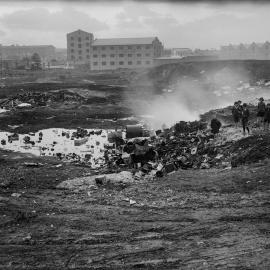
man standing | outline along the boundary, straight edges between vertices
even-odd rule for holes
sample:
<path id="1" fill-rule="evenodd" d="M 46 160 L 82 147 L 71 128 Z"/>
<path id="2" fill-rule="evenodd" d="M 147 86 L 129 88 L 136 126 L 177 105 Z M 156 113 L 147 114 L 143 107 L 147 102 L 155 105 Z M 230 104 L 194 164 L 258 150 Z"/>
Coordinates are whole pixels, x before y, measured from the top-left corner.
<path id="1" fill-rule="evenodd" d="M 270 118 L 270 103 L 268 103 L 266 107 L 264 118 L 264 129 L 267 130 L 265 129 L 269 130 Z"/>
<path id="2" fill-rule="evenodd" d="M 211 131 L 214 135 L 219 133 L 220 128 L 222 124 L 221 123 L 218 119 L 217 120 L 216 113 L 211 121 L 210 125 L 211 129 Z"/>
<path id="3" fill-rule="evenodd" d="M 243 105 L 242 117 L 242 121 L 243 133 L 245 137 L 246 131 L 247 129 L 248 134 L 250 133 L 249 126 L 248 128 L 248 124 L 250 113 L 247 107 L 247 105 L 245 102 Z"/>
<path id="4" fill-rule="evenodd" d="M 264 100 L 262 96 L 259 100 L 259 102 L 257 108 L 257 123 L 259 126 L 260 128 L 263 122 L 264 118 L 264 117 L 266 106 L 264 102 Z"/>
<path id="5" fill-rule="evenodd" d="M 232 114 L 236 129 L 238 126 L 238 125 L 240 118 L 241 115 L 239 107 L 240 107 L 238 102 L 234 102 L 234 105 L 232 109 Z"/>

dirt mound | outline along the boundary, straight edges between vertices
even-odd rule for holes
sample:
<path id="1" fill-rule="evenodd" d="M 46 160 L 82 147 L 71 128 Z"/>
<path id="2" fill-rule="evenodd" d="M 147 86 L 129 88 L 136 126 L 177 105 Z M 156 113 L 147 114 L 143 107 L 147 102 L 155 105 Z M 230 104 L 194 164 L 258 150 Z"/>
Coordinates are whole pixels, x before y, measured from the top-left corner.
<path id="1" fill-rule="evenodd" d="M 258 135 L 245 138 L 238 141 L 233 144 L 231 150 L 234 156 L 233 157 L 231 162 L 233 167 L 235 167 L 242 164 L 247 164 L 257 162 L 260 160 L 262 160 L 270 157 L 270 138 L 268 134 L 266 135 Z"/>

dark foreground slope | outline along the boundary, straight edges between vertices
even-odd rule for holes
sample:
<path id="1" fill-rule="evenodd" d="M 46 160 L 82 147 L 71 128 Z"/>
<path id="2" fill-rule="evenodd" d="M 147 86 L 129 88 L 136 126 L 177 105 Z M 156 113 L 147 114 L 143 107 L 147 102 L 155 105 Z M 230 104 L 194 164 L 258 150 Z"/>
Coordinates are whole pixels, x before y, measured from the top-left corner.
<path id="1" fill-rule="evenodd" d="M 0 221 L 0 269 L 136 269 L 266 269 L 270 267 L 269 255 L 270 239 L 269 235 L 270 221 L 269 211 L 270 167 L 269 159 L 231 169 L 189 170 L 179 170 L 174 174 L 150 181 L 143 180 L 123 186 L 115 185 L 91 186 L 86 190 L 79 192 L 56 189 L 57 184 L 64 180 L 93 174 L 89 168 L 66 164 L 44 157 L 39 159 L 29 156 L 1 152 Z M 25 162 L 38 162 L 44 164 L 36 167 L 25 166 Z"/>

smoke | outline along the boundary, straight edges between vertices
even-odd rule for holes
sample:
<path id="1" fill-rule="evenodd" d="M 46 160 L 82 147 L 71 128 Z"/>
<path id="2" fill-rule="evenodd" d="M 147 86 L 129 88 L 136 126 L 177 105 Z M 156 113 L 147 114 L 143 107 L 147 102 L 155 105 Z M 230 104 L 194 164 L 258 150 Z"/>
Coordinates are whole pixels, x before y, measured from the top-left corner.
<path id="1" fill-rule="evenodd" d="M 153 85 L 149 82 L 154 81 L 149 79 L 147 87 L 137 92 L 137 99 L 134 95 L 130 100 L 130 105 L 137 116 L 144 116 L 145 121 L 154 128 L 158 129 L 165 125 L 169 127 L 180 121 L 190 121 L 199 120 L 200 114 L 204 113 L 210 110 L 225 107 L 234 103 L 234 101 L 241 99 L 245 102 L 254 97 L 254 90 L 248 85 L 249 77 L 247 72 L 243 69 L 222 68 L 205 71 L 201 70 L 197 76 L 177 75 L 169 80 L 161 93 L 156 94 Z M 161 78 L 155 78 L 156 81 Z"/>

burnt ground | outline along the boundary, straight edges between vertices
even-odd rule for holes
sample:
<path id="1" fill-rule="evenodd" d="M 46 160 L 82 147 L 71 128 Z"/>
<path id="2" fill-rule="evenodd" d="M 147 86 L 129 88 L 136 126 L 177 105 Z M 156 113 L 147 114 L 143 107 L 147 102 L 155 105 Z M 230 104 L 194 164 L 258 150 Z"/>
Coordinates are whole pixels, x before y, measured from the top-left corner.
<path id="1" fill-rule="evenodd" d="M 229 170 L 214 169 L 206 170 L 180 170 L 173 174 L 150 182 L 138 182 L 124 188 L 118 186 L 102 187 L 78 193 L 56 189 L 58 183 L 69 178 L 92 174 L 90 168 L 64 164 L 60 167 L 55 166 L 61 164 L 50 158 L 35 158 L 21 154 L 1 152 L 0 225 L 1 230 L 0 239 L 0 269 L 269 269 L 270 226 L 269 203 L 270 169 L 269 160 L 247 166 L 242 166 Z M 41 162 L 43 166 L 33 168 L 24 166 L 25 161 Z M 14 193 L 20 194 L 17 198 Z M 130 199 L 136 201 L 130 203 Z"/>

